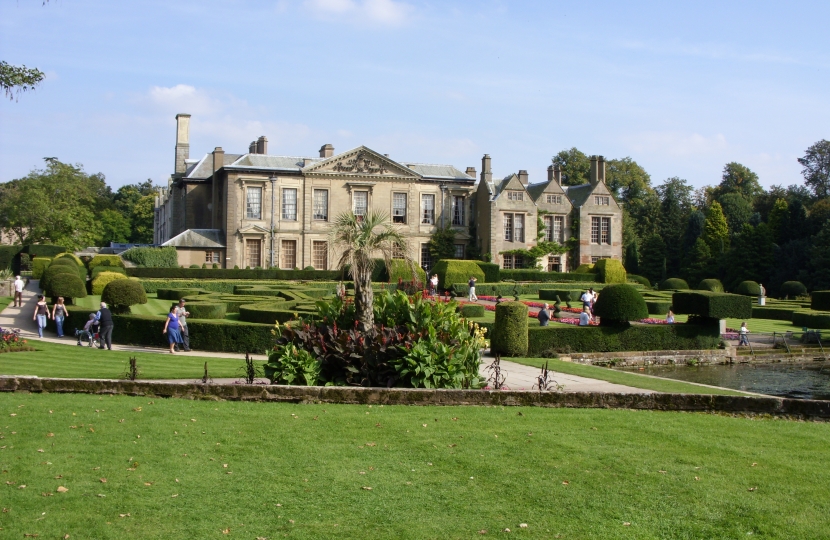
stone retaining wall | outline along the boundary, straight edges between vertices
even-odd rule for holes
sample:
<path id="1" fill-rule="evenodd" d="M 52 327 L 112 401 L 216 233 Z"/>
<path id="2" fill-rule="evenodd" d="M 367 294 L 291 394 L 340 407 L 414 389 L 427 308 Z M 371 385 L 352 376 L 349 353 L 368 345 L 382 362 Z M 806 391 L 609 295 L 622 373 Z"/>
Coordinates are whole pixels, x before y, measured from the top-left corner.
<path id="1" fill-rule="evenodd" d="M 395 388 L 319 387 L 233 384 L 229 385 L 187 384 L 140 381 L 90 379 L 61 379 L 9 376 L 0 378 L 0 391 L 8 392 L 113 394 L 215 400 L 310 403 L 417 405 L 533 406 L 559 408 L 608 408 L 679 411 L 716 412 L 783 416 L 816 419 L 830 419 L 830 401 L 806 400 L 766 397 L 652 393 L 648 394 L 574 393 L 470 390 L 435 390 Z"/>
<path id="2" fill-rule="evenodd" d="M 759 364 L 780 363 L 805 363 L 824 360 L 819 349 L 800 349 L 792 353 L 778 352 L 764 352 L 753 356 L 744 348 L 739 355 L 736 347 L 729 347 L 725 349 L 668 351 L 643 351 L 592 353 L 574 353 L 559 356 L 560 360 L 584 364 L 600 366 L 620 366 L 679 365 L 714 365 L 736 363 L 755 363 Z"/>

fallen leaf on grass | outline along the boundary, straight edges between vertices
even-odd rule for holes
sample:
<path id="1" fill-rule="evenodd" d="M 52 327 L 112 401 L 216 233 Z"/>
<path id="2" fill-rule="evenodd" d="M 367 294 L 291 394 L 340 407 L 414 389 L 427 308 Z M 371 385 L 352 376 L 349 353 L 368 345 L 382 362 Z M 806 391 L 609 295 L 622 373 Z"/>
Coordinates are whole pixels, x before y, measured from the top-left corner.
<path id="1" fill-rule="evenodd" d="M 34 534 L 24 533 L 24 537 L 29 537 L 34 538 L 39 537 L 39 534 Z"/>
<path id="2" fill-rule="evenodd" d="M 521 527 L 519 528 L 526 528 L 529 526 L 525 523 L 521 523 L 519 526 Z"/>
<path id="3" fill-rule="evenodd" d="M 93 468 L 91 469 L 93 470 L 100 470 L 100 467 L 95 467 Z"/>
<path id="4" fill-rule="evenodd" d="M 228 534 L 230 533 L 230 529 L 228 528 L 226 528 L 222 530 L 223 535 L 224 534 Z"/>
<path id="5" fill-rule="evenodd" d="M 695 481 L 699 481 L 701 479 L 697 476 L 695 476 L 694 479 Z"/>
<path id="6" fill-rule="evenodd" d="M 228 468 L 228 464 L 223 464 L 223 468 Z"/>
<path id="7" fill-rule="evenodd" d="M 449 444 L 448 447 L 451 448 L 455 447 L 458 445 L 456 444 Z"/>
<path id="8" fill-rule="evenodd" d="M 747 491 L 751 492 L 755 491 L 759 488 L 755 487 L 752 487 L 747 489 L 749 490 Z"/>
<path id="9" fill-rule="evenodd" d="M 63 477 L 63 475 L 58 475 L 53 478 L 58 479 L 64 478 Z"/>
<path id="10" fill-rule="evenodd" d="M 292 524 L 296 523 L 295 522 L 293 519 L 289 519 L 289 523 Z"/>
<path id="11" fill-rule="evenodd" d="M 98 494 L 96 495 L 100 498 L 104 498 L 107 496 L 104 494 Z"/>
<path id="12" fill-rule="evenodd" d="M 755 462 L 754 461 L 751 465 L 751 467 L 753 467 L 757 466 L 757 463 Z"/>
<path id="13" fill-rule="evenodd" d="M 190 422 L 196 422 L 197 420 L 193 418 L 189 419 L 192 421 Z"/>
<path id="14" fill-rule="evenodd" d="M 67 540 L 71 537 L 70 536 L 69 534 L 65 534 L 62 538 L 65 540 Z M 51 414 L 51 411 L 50 412 Z"/>
<path id="15" fill-rule="evenodd" d="M 39 453 L 43 453 L 45 452 L 44 449 L 38 449 L 37 452 Z"/>
<path id="16" fill-rule="evenodd" d="M 632 524 L 629 522 L 623 522 L 623 526 L 629 526 Z"/>
<path id="17" fill-rule="evenodd" d="M 54 433 L 47 433 L 46 437 L 54 437 Z"/>
<path id="18" fill-rule="evenodd" d="M 175 494 L 171 495 L 171 498 L 175 498 L 178 497 L 178 494 Z"/>
<path id="19" fill-rule="evenodd" d="M 119 423 L 123 423 L 124 421 L 124 419 L 119 419 Z"/>
<path id="20" fill-rule="evenodd" d="M 564 485 L 569 485 L 569 481 L 566 480 L 561 483 Z"/>
<path id="21" fill-rule="evenodd" d="M 60 493 L 64 493 L 69 491 L 68 488 L 67 488 L 63 486 L 60 486 L 55 490 Z"/>
<path id="22" fill-rule="evenodd" d="M 127 517 L 131 517 L 131 514 L 129 513 L 125 513 L 127 514 L 119 514 L 119 517 L 122 518 Z"/>
<path id="23" fill-rule="evenodd" d="M 146 486 L 150 486 L 154 483 L 150 482 L 144 482 L 144 485 Z"/>
<path id="24" fill-rule="evenodd" d="M 487 534 L 487 530 L 485 529 L 483 529 L 478 531 L 478 534 L 485 535 L 483 534 Z"/>
<path id="25" fill-rule="evenodd" d="M 15 417 L 18 415 L 15 413 L 11 413 L 10 415 L 11 417 Z"/>
<path id="26" fill-rule="evenodd" d="M 502 532 L 510 533 L 512 531 L 508 528 L 504 528 Z"/>
<path id="27" fill-rule="evenodd" d="M 372 490 L 372 487 L 367 486 L 363 486 L 362 489 L 365 490 Z"/>
<path id="28" fill-rule="evenodd" d="M 44 492 L 43 491 L 42 496 L 47 497 L 49 496 L 53 496 L 53 493 L 49 492 Z"/>
<path id="29" fill-rule="evenodd" d="M 18 489 L 24 489 L 28 486 L 24 485 L 20 485 L 19 484 Z"/>
<path id="30" fill-rule="evenodd" d="M 364 471 L 360 471 L 359 474 L 364 475 L 367 473 Z"/>
<path id="31" fill-rule="evenodd" d="M 668 472 L 664 470 L 659 470 L 658 472 L 662 474 L 666 474 Z"/>
<path id="32" fill-rule="evenodd" d="M 100 478 L 100 482 L 103 483 L 107 483 L 107 479 L 105 478 Z"/>
<path id="33" fill-rule="evenodd" d="M 136 407 L 138 408 L 133 408 L 133 411 L 136 412 L 141 412 L 142 408 L 140 407 Z"/>

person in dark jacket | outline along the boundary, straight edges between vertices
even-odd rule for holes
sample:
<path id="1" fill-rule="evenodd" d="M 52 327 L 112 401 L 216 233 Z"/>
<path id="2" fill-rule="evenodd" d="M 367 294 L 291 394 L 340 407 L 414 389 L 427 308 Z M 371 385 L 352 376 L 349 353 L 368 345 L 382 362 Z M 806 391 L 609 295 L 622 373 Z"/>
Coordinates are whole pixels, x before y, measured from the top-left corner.
<path id="1" fill-rule="evenodd" d="M 108 350 L 112 350 L 112 342 L 113 320 L 112 315 L 105 302 L 101 302 L 101 306 L 97 316 L 100 326 L 99 334 L 100 338 L 100 349 L 105 349 L 105 343 Z"/>

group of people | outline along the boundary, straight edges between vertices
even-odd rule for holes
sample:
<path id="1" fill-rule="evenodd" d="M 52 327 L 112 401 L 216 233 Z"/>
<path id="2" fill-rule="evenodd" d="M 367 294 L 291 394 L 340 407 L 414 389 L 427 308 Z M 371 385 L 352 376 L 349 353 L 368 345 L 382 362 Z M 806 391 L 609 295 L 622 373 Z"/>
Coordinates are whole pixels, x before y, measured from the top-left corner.
<path id="1" fill-rule="evenodd" d="M 177 304 L 173 304 L 170 309 L 162 333 L 167 335 L 170 353 L 175 354 L 177 346 L 182 348 L 186 352 L 190 352 L 189 331 L 187 325 L 186 318 L 191 314 L 185 309 L 186 301 L 183 297 Z"/>
<path id="2" fill-rule="evenodd" d="M 44 295 L 38 295 L 38 300 L 36 304 L 33 316 L 33 321 L 37 321 L 38 337 L 43 338 L 43 331 L 46 327 L 48 319 L 54 320 L 56 324 L 58 337 L 64 337 L 63 326 L 66 317 L 69 313 L 63 297 L 59 297 L 50 311 Z M 15 306 L 17 301 L 15 297 Z M 22 300 L 20 306 L 22 308 Z"/>

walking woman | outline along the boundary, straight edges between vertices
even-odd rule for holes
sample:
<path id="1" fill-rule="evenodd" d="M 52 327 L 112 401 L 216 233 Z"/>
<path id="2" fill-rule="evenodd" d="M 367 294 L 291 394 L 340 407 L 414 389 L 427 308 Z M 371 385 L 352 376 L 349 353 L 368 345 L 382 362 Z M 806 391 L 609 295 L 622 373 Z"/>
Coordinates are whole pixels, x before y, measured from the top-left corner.
<path id="1" fill-rule="evenodd" d="M 56 322 L 57 332 L 58 337 L 64 337 L 63 326 L 65 318 L 69 313 L 64 303 L 64 297 L 58 297 L 57 301 L 53 308 L 52 313 L 52 319 Z"/>
<path id="2" fill-rule="evenodd" d="M 182 344 L 182 349 L 183 347 L 182 338 L 180 332 L 180 328 L 178 316 L 175 313 L 177 306 L 174 304 L 170 309 L 167 319 L 164 326 L 163 334 L 167 334 L 171 354 L 174 354 L 174 349 L 177 344 Z"/>
<path id="3" fill-rule="evenodd" d="M 44 296 L 42 295 L 38 295 L 38 301 L 36 304 L 33 319 L 37 321 L 38 327 L 38 336 L 43 339 L 43 329 L 46 327 L 47 321 L 50 317 L 49 309 Z"/>

